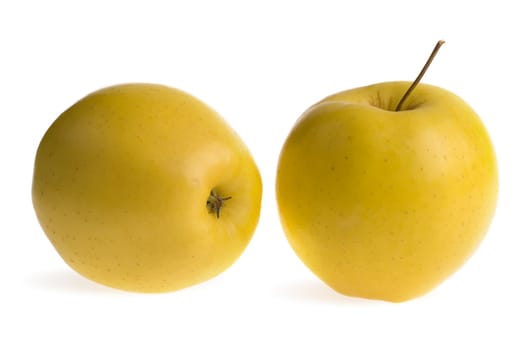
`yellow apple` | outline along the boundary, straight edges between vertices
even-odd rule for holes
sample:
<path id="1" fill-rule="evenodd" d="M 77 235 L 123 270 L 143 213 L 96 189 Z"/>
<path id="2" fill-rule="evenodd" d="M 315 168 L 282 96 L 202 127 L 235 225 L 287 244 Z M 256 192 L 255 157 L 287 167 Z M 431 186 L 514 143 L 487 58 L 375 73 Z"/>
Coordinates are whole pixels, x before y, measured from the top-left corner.
<path id="1" fill-rule="evenodd" d="M 276 192 L 281 223 L 289 243 L 307 267 L 329 286 L 341 293 L 351 296 L 399 302 L 414 298 L 430 291 L 463 265 L 479 245 L 487 231 L 496 207 L 498 184 L 498 175 L 494 149 L 486 129 L 479 117 L 462 99 L 447 90 L 426 84 L 418 85 L 399 111 L 395 109 L 411 82 L 389 82 L 349 90 L 329 96 L 308 109 L 295 124 L 282 148 L 277 169 Z"/>
<path id="2" fill-rule="evenodd" d="M 224 271 L 241 255 L 250 240 L 258 222 L 261 202 L 261 179 L 257 166 L 243 141 L 217 113 L 198 99 L 180 90 L 156 84 L 127 84 L 105 88 L 88 95 L 61 114 L 44 135 L 36 154 L 32 192 L 33 204 L 39 221 L 48 238 L 66 263 L 83 276 L 105 285 L 124 290 L 144 292 L 160 292 L 176 290 L 204 281 Z"/>

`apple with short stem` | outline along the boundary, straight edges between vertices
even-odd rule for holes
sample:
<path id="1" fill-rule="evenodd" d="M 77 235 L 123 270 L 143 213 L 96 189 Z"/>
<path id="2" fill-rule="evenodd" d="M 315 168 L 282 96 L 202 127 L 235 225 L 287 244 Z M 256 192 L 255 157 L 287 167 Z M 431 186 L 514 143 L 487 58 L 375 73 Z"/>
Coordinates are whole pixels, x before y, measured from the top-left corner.
<path id="1" fill-rule="evenodd" d="M 255 162 L 245 144 L 223 118 L 201 101 L 181 90 L 156 84 L 122 84 L 99 90 L 83 98 L 60 115 L 43 136 L 36 154 L 32 192 L 33 204 L 39 221 L 48 238 L 66 263 L 83 276 L 111 287 L 138 292 L 163 292 L 181 289 L 204 281 L 221 273 L 237 260 L 251 239 L 259 218 L 262 189 L 261 177 Z"/>

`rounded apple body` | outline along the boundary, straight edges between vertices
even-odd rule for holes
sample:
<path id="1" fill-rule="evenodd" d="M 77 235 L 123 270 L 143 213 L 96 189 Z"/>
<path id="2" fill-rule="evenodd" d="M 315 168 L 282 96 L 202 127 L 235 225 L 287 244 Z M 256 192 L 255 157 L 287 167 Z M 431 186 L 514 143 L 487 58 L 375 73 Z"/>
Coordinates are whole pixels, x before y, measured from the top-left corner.
<path id="1" fill-rule="evenodd" d="M 256 164 L 242 140 L 219 115 L 199 100 L 180 90 L 153 84 L 127 84 L 102 89 L 87 96 L 68 109 L 52 124 L 40 143 L 36 156 L 32 192 L 34 207 L 41 226 L 58 252 L 68 265 L 87 278 L 115 288 L 144 292 L 162 292 L 180 289 L 204 281 L 224 271 L 238 258 L 249 242 L 257 224 L 261 201 L 261 180 Z"/>
<path id="2" fill-rule="evenodd" d="M 494 150 L 486 130 L 479 117 L 463 100 L 446 90 L 425 84 L 419 85 L 399 113 L 394 110 L 410 82 L 391 82 L 346 91 L 328 97 L 308 109 L 295 124 L 282 149 L 277 170 L 276 191 L 281 222 L 290 244 L 302 261 L 321 279 L 338 292 L 352 296 L 393 301 L 404 301 L 428 292 L 459 268 L 475 250 L 487 231 L 494 213 L 497 199 L 498 177 Z"/>

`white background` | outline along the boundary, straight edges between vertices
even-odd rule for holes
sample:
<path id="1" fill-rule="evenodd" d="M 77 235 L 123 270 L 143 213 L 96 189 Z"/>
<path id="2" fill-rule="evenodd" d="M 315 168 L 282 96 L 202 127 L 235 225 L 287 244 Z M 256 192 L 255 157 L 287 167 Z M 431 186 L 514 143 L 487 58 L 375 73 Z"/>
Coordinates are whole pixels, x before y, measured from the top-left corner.
<path id="1" fill-rule="evenodd" d="M 521 45 L 523 29 L 517 1 L 263 1 L 37 1 L 4 1 L 0 4 L 0 112 L 1 122 L 0 241 L 0 349 L 58 348 L 83 349 L 298 349 L 306 347 L 321 349 L 476 349 L 522 349 L 523 309 L 521 280 L 523 263 L 522 186 L 521 154 L 523 150 L 521 99 L 522 62 Z M 444 87 L 463 97 L 479 113 L 490 132 L 498 155 L 501 182 L 498 209 L 490 230 L 479 250 L 462 269 L 430 294 L 410 302 L 395 304 L 344 297 L 329 289 L 302 265 L 285 240 L 275 208 L 274 180 L 279 149 L 295 120 L 308 106 L 327 95 L 344 89 L 390 80 L 413 80 L 438 39 L 447 40 L 423 81 Z M 227 271 L 211 281 L 175 293 L 146 295 L 115 291 L 81 278 L 63 263 L 39 227 L 32 208 L 30 192 L 33 161 L 38 142 L 49 125 L 65 109 L 85 94 L 107 85 L 136 81 L 161 83 L 184 89 L 205 101 L 224 116 L 248 144 L 262 172 L 264 183 L 263 208 L 257 233 L 240 259 Z"/>

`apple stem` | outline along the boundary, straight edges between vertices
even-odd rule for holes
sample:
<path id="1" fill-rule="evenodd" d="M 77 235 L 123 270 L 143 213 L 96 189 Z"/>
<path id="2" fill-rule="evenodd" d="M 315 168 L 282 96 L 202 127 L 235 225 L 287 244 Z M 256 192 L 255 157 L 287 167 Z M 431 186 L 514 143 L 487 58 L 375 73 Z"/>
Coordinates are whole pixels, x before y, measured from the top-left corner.
<path id="1" fill-rule="evenodd" d="M 216 214 L 217 219 L 218 218 L 220 217 L 220 211 L 224 204 L 224 201 L 229 200 L 233 197 L 229 196 L 225 197 L 220 196 L 214 189 L 211 191 L 206 203 L 207 208 L 209 212 L 209 213 Z"/>
<path id="2" fill-rule="evenodd" d="M 444 40 L 439 40 L 436 44 L 431 54 L 426 62 L 424 66 L 413 83 L 412 83 L 399 102 L 395 110 L 396 112 L 401 110 L 402 107 L 407 98 L 408 98 L 416 86 L 417 86 L 428 69 L 433 60 L 440 48 L 445 42 Z"/>

